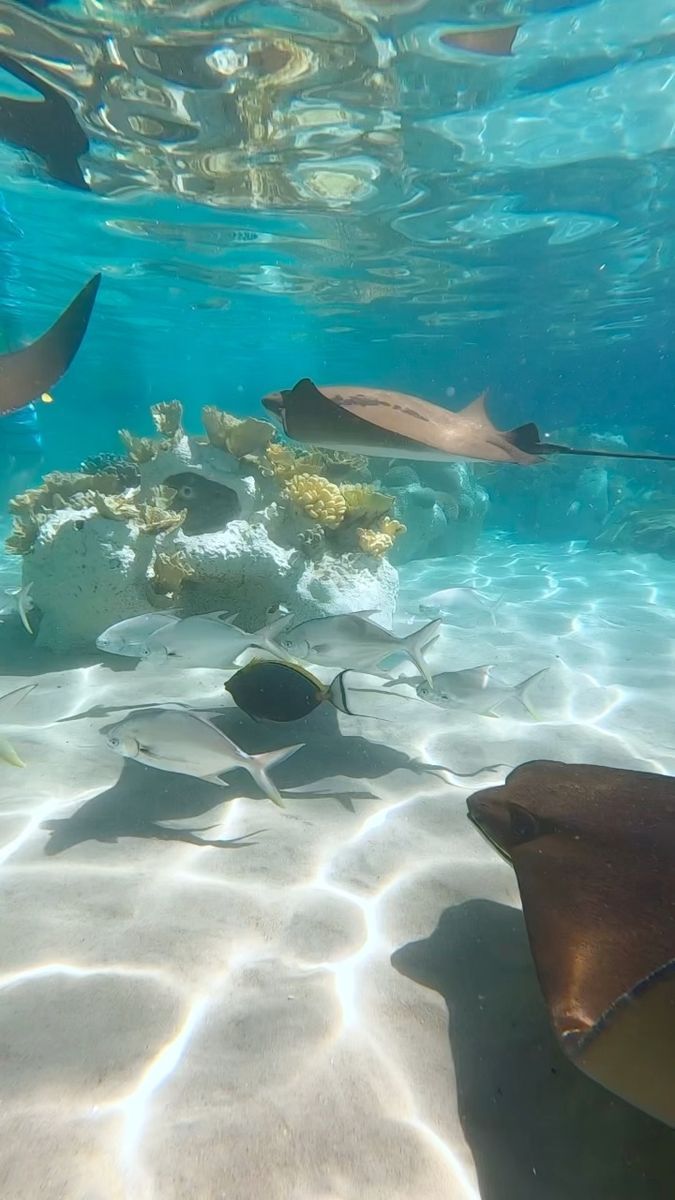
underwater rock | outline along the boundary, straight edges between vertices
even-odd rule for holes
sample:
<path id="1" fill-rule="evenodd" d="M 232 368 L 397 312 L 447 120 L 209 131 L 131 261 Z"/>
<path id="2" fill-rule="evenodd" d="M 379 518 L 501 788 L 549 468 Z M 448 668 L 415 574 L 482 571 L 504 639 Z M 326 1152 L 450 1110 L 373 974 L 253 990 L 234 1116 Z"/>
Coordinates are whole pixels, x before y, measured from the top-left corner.
<path id="1" fill-rule="evenodd" d="M 236 520 L 220 532 L 188 538 L 181 529 L 172 541 L 193 573 L 183 586 L 181 597 L 184 614 L 201 613 L 225 608 L 238 614 L 237 621 L 245 630 L 254 630 L 267 622 L 270 605 L 284 605 L 300 620 L 372 607 L 391 626 L 398 593 L 398 574 L 387 560 L 356 561 L 355 556 L 335 556 L 325 553 L 315 561 L 308 560 L 292 548 L 283 547 L 273 540 L 264 524 Z"/>
<path id="2" fill-rule="evenodd" d="M 126 434 L 130 457 L 125 462 L 136 486 L 126 488 L 124 469 L 78 474 L 55 473 L 13 503 L 16 524 L 9 547 L 23 556 L 24 584 L 32 583 L 36 605 L 43 614 L 37 637 L 38 645 L 60 650 L 93 645 L 101 630 L 121 620 L 172 605 L 186 615 L 228 608 L 248 630 L 265 624 L 270 606 L 285 605 L 299 620 L 369 608 L 390 626 L 396 603 L 399 576 L 386 557 L 403 527 L 388 515 L 394 496 L 378 491 L 354 475 L 364 465 L 354 456 L 308 452 L 286 454 L 286 447 L 267 443 L 269 432 L 266 422 L 242 421 L 219 412 L 212 428 L 221 431 L 225 449 L 182 431 L 180 405 L 154 406 L 153 417 L 159 436 L 142 440 Z M 319 464 L 351 472 L 351 481 L 334 482 L 305 468 Z"/>

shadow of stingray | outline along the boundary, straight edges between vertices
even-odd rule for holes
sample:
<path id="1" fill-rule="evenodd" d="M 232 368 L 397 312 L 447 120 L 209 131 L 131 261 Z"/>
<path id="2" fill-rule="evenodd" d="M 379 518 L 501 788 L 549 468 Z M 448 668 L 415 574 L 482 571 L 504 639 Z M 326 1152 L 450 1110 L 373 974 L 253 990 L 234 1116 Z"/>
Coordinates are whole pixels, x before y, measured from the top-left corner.
<path id="1" fill-rule="evenodd" d="M 442 994 L 449 1009 L 449 1033 L 456 1073 L 460 1119 L 475 1160 L 483 1200 L 566 1200 L 574 1196 L 596 1200 L 658 1200 L 672 1192 L 672 1172 L 675 1159 L 675 1132 L 618 1099 L 582 1074 L 564 1056 L 556 1043 L 538 985 L 520 910 L 478 899 L 445 911 L 430 938 L 406 945 L 392 955 L 392 964 L 401 974 Z"/>

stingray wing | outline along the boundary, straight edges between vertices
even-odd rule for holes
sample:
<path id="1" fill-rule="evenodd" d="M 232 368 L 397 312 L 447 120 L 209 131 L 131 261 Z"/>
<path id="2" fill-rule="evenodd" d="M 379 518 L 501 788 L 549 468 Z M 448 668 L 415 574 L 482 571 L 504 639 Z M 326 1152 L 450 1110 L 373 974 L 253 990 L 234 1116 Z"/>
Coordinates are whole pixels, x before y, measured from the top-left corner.
<path id="1" fill-rule="evenodd" d="M 629 1102 L 670 1126 L 675 1128 L 675 958 L 639 984 L 613 1006 L 576 1048 L 575 1061 L 586 1074 Z"/>
<path id="2" fill-rule="evenodd" d="M 7 413 L 22 408 L 53 387 L 66 372 L 79 348 L 87 328 L 101 279 L 99 274 L 92 278 L 48 331 L 34 342 L 22 349 L 0 356 L 0 413 Z"/>
<path id="3" fill-rule="evenodd" d="M 536 969 L 556 1032 L 567 1052 L 574 1056 L 576 1042 L 596 1026 L 605 1012 L 672 957 L 674 928 L 672 920 L 673 882 L 667 870 L 661 871 L 658 861 L 641 861 L 640 848 L 631 845 L 619 846 L 556 833 L 524 844 L 514 849 L 512 859 L 518 881 L 526 924 Z"/>

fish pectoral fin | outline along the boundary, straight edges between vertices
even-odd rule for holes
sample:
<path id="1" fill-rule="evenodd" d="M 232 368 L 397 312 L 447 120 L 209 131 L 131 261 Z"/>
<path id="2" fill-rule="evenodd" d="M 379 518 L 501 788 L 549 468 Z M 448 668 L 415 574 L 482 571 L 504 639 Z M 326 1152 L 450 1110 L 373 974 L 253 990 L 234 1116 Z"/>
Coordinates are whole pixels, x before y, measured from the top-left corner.
<path id="1" fill-rule="evenodd" d="M 11 743 L 5 738 L 0 735 L 0 761 L 12 766 L 20 768 L 25 767 L 25 764 L 19 757 Z"/>
<path id="2" fill-rule="evenodd" d="M 224 787 L 228 786 L 227 782 L 220 777 L 219 775 L 215 774 L 204 776 L 200 776 L 201 779 L 205 781 L 219 786 Z"/>

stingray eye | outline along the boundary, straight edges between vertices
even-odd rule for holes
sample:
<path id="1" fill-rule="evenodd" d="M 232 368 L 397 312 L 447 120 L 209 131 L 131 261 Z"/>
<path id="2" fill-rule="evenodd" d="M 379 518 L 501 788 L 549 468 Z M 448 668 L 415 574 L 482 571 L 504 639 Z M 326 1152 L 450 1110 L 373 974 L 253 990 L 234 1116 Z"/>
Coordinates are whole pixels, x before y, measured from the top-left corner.
<path id="1" fill-rule="evenodd" d="M 540 831 L 538 823 L 534 817 L 525 809 L 513 803 L 510 807 L 510 831 L 515 842 L 519 844 L 527 842 L 534 839 L 539 835 Z"/>
<path id="2" fill-rule="evenodd" d="M 179 490 L 179 496 L 183 499 L 191 499 L 195 496 L 195 491 L 192 485 L 187 484 L 182 486 Z"/>

